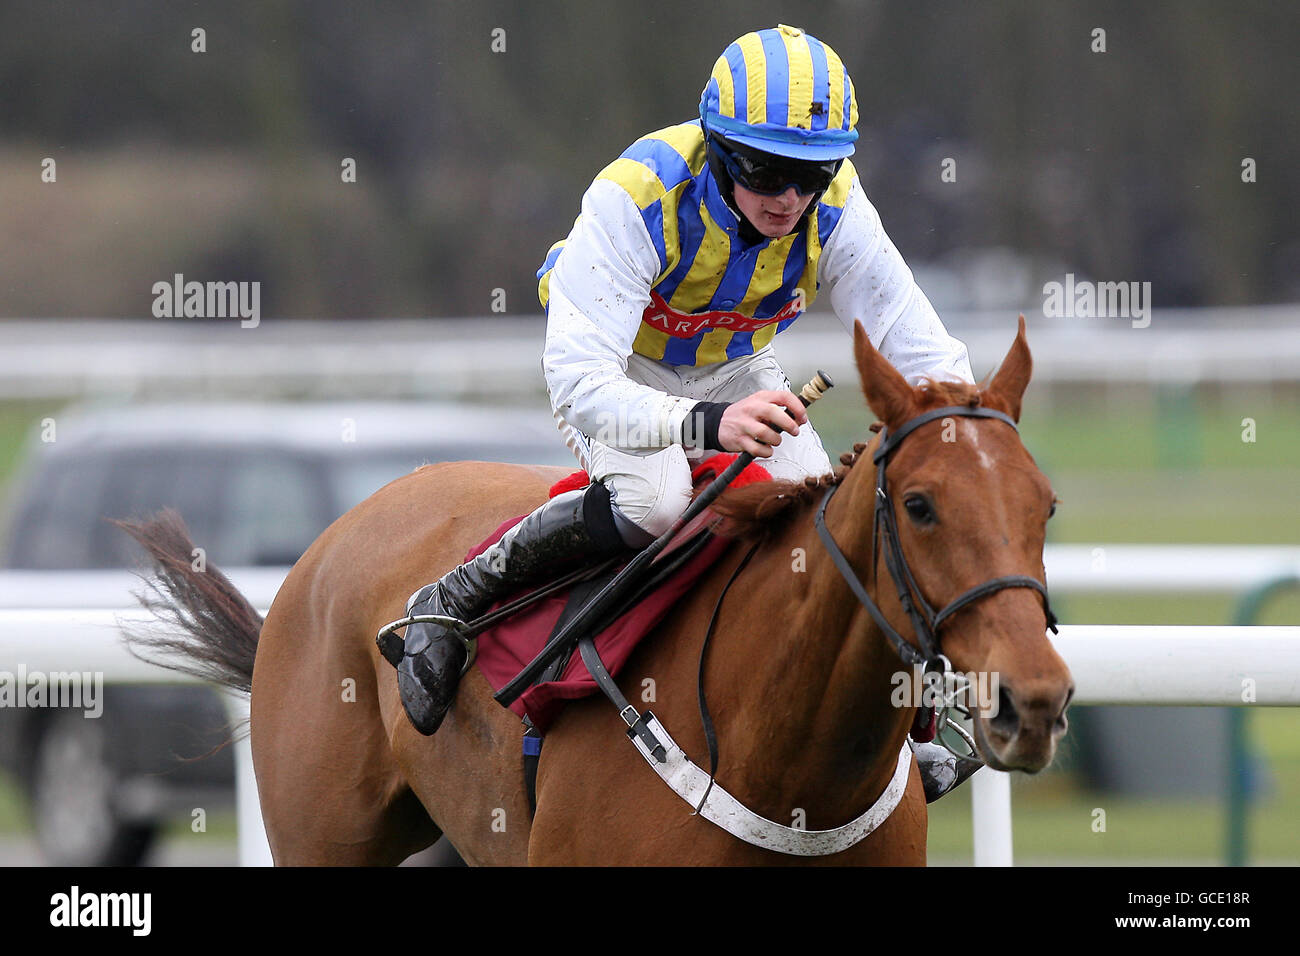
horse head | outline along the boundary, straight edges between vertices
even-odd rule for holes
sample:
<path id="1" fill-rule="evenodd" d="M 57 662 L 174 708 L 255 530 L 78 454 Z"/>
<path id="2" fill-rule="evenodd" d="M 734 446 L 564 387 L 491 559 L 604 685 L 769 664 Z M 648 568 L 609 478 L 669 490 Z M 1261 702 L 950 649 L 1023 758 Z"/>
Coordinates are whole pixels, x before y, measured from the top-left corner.
<path id="1" fill-rule="evenodd" d="M 974 685 L 993 699 L 967 702 L 974 721 L 974 738 L 986 763 L 996 769 L 1036 772 L 1048 765 L 1067 726 L 1066 709 L 1074 690 L 1070 672 L 1046 636 L 1046 592 L 1022 585 L 1045 581 L 1043 554 L 1046 526 L 1056 503 L 1051 485 L 1023 445 L 1016 429 L 1002 419 L 953 414 L 919 424 L 889 451 L 884 481 L 901 551 L 918 595 L 930 608 L 940 609 L 985 582 L 1006 576 L 1026 576 L 1036 580 L 991 590 L 960 606 L 937 627 L 937 645 L 958 674 L 975 675 Z M 855 329 L 855 353 L 864 396 L 890 435 L 929 410 L 952 406 L 995 410 L 1018 422 L 1032 363 L 1022 315 L 1017 336 L 995 376 L 981 384 L 926 381 L 914 387 L 873 347 L 860 322 Z M 878 436 L 843 482 L 857 486 L 851 496 L 857 540 L 874 542 L 866 584 L 893 629 L 917 647 L 916 629 L 886 568 L 885 547 L 871 536 L 877 475 L 869 457 L 879 444 Z"/>

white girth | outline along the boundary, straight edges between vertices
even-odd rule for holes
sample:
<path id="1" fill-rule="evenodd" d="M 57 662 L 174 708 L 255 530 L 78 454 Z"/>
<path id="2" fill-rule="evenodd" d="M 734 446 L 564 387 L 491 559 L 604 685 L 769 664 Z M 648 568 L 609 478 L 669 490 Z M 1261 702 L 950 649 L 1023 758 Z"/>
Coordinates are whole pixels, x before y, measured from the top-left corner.
<path id="1" fill-rule="evenodd" d="M 814 831 L 784 826 L 751 811 L 715 782 L 700 815 L 745 842 L 767 849 L 791 855 L 818 856 L 833 854 L 852 847 L 880 826 L 898 805 L 904 793 L 913 758 L 911 749 L 904 740 L 892 779 L 876 802 L 861 816 L 838 828 Z M 633 734 L 630 739 L 660 777 L 694 809 L 709 786 L 709 775 L 690 761 L 652 714 L 646 713 L 647 726 L 667 750 L 667 761 L 661 763 L 652 756 L 643 741 Z"/>

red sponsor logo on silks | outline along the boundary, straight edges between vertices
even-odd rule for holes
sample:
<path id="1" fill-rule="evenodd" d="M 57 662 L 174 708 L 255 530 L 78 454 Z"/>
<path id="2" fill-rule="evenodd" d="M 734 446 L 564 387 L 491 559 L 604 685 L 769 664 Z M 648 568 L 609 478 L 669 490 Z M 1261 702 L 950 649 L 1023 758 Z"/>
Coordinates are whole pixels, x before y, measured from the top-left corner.
<path id="1" fill-rule="evenodd" d="M 688 339 L 705 330 L 720 329 L 738 332 L 755 332 L 770 324 L 797 317 L 806 309 L 804 290 L 796 288 L 794 298 L 781 307 L 775 315 L 767 318 L 756 318 L 736 312 L 722 311 L 711 311 L 699 313 L 685 313 L 675 310 L 657 292 L 651 291 L 651 301 L 643 315 L 643 321 L 655 328 L 674 337 Z"/>

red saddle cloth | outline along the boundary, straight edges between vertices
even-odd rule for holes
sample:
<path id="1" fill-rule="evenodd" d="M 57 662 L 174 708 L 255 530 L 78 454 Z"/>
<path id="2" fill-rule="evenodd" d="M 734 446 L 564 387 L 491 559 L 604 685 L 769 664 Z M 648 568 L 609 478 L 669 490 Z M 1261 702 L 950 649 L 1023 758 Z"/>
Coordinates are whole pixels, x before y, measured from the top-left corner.
<path id="1" fill-rule="evenodd" d="M 476 665 L 496 692 L 517 675 L 541 651 L 565 607 L 569 592 L 566 588 L 527 607 L 479 636 Z M 670 578 L 595 637 L 595 645 L 610 674 L 616 676 L 640 640 L 654 628 L 700 576 L 713 565 L 731 545 L 730 538 L 716 537 Z M 573 654 L 559 680 L 534 685 L 509 706 L 519 716 L 527 715 L 539 731 L 544 732 L 566 701 L 594 694 L 599 689 L 577 653 Z M 734 454 L 713 455 L 694 469 L 692 476 L 697 485 L 704 479 L 712 480 L 734 460 Z M 770 479 L 765 469 L 753 463 L 732 481 L 730 488 Z M 550 497 L 589 484 L 586 472 L 576 472 L 550 488 Z M 466 562 L 489 548 L 524 516 L 507 521 L 466 556 Z M 493 610 L 517 596 L 493 606 Z"/>

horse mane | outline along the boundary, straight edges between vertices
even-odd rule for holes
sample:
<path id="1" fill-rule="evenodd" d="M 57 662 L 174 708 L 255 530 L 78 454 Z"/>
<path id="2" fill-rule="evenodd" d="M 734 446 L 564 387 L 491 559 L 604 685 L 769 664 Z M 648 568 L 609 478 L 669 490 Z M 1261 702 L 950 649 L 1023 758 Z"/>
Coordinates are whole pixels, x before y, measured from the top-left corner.
<path id="1" fill-rule="evenodd" d="M 859 442 L 840 456 L 840 465 L 832 473 L 798 480 L 787 479 L 757 482 L 725 492 L 712 506 L 712 510 L 725 519 L 724 533 L 738 538 L 761 539 L 773 535 L 787 524 L 802 508 L 818 501 L 826 489 L 842 483 L 867 447 L 867 442 Z M 960 381 L 936 381 L 926 377 L 914 390 L 914 405 L 908 417 L 936 408 L 952 405 L 976 407 L 984 403 L 985 394 L 979 386 Z M 884 425 L 878 421 L 869 426 L 872 432 L 879 432 Z"/>

